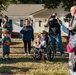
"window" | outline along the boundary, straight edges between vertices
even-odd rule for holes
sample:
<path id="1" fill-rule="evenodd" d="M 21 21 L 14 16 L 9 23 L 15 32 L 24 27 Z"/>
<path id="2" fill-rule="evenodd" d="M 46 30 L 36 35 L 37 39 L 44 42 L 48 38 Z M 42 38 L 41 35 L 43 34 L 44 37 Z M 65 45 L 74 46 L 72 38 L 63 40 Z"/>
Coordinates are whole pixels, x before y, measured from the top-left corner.
<path id="1" fill-rule="evenodd" d="M 21 18 L 20 23 L 20 27 L 23 27 L 23 20 Z"/>
<path id="2" fill-rule="evenodd" d="M 39 21 L 39 27 L 41 27 L 41 21 Z"/>

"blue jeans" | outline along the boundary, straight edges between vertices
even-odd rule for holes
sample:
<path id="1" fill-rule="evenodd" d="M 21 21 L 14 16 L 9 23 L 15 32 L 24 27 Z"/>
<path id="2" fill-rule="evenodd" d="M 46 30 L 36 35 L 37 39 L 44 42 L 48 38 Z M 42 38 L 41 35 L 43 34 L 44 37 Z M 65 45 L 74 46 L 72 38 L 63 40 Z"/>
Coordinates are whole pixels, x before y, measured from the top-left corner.
<path id="1" fill-rule="evenodd" d="M 56 44 L 55 43 L 57 42 L 59 49 L 59 50 L 61 53 L 61 55 L 64 54 L 64 49 L 63 48 L 61 36 L 50 36 L 52 44 L 54 48 L 56 54 Z"/>

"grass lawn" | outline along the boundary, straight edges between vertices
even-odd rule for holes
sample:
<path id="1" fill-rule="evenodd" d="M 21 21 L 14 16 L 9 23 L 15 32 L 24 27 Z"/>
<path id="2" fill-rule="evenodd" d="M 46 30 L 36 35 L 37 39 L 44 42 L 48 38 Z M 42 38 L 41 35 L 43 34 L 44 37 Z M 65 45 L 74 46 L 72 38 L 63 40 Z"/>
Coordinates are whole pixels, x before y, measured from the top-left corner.
<path id="1" fill-rule="evenodd" d="M 33 60 L 32 55 L 30 56 L 25 56 L 24 53 L 23 43 L 21 39 L 12 39 L 12 45 L 10 46 L 11 50 L 10 56 L 11 58 L 11 60 L 7 60 L 7 59 L 6 57 L 6 62 L 2 63 L 1 59 L 2 55 L 1 45 L 0 48 L 0 75 L 2 74 L 6 75 L 5 74 L 9 75 L 8 74 L 12 75 L 10 74 L 23 75 L 70 75 L 69 72 L 68 68 L 67 67 L 68 59 L 68 55 L 65 50 L 65 57 L 61 57 L 60 54 L 60 53 L 57 49 L 57 53 L 55 57 L 52 61 L 46 61 L 46 65 L 43 61 L 39 60 L 41 61 L 37 60 Z M 32 48 L 31 55 L 33 51 L 33 50 Z M 65 49 L 65 45 L 64 43 L 64 47 Z"/>

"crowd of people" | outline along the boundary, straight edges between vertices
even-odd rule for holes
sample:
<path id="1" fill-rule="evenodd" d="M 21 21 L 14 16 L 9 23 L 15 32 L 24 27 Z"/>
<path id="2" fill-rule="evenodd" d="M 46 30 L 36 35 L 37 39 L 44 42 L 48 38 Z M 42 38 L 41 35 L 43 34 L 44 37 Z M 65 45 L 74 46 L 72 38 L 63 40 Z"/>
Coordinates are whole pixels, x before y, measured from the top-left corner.
<path id="1" fill-rule="evenodd" d="M 61 54 L 61 56 L 64 56 L 64 51 L 61 35 L 61 26 L 63 25 L 61 20 L 58 18 L 57 13 L 52 13 L 47 20 L 47 25 L 46 23 L 45 27 L 48 26 L 49 26 L 49 33 L 48 31 L 49 36 L 46 38 L 48 38 L 52 41 L 49 42 L 51 42 L 54 49 L 54 50 L 55 55 L 57 51 L 56 48 L 56 43 L 58 44 L 59 50 Z M 5 59 L 5 55 L 7 55 L 8 59 L 10 59 L 10 55 L 9 57 L 10 51 L 11 37 L 12 29 L 12 25 L 9 21 L 8 16 L 4 15 L 6 16 L 3 16 L 2 25 L 1 24 L 2 28 L 2 49 L 3 53 L 2 60 L 4 63 Z M 33 24 L 33 20 L 26 19 L 25 18 L 23 27 L 20 31 L 20 34 L 22 34 L 22 38 L 24 46 L 25 56 L 28 55 L 29 57 L 31 50 L 31 41 L 34 41 L 34 33 Z M 72 6 L 74 7 L 71 7 L 70 12 L 72 16 L 73 17 L 71 22 L 69 26 L 68 25 L 69 34 L 70 38 L 69 39 L 73 36 L 75 36 L 76 32 L 76 6 Z M 70 70 L 71 75 L 76 75 L 76 62 L 75 58 L 76 56 L 76 52 L 70 52 L 69 55 L 69 62 L 68 66 Z M 46 33 L 48 32 L 44 31 L 45 33 L 42 32 L 40 35 L 39 37 L 38 35 L 39 39 L 37 43 L 36 41 L 35 47 L 39 48 L 43 48 L 46 47 L 47 42 L 44 40 L 46 40 L 45 37 L 46 37 L 45 34 Z"/>

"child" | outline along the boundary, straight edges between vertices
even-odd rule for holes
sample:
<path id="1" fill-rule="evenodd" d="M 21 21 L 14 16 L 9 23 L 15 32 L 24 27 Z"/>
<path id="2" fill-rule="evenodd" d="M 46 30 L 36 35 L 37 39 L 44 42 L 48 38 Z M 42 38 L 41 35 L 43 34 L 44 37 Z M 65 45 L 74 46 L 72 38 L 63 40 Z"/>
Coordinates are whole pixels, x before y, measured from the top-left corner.
<path id="1" fill-rule="evenodd" d="M 46 47 L 46 40 L 45 39 L 46 31 L 43 31 L 40 35 L 39 37 L 38 35 L 39 38 L 37 42 L 34 46 L 35 47 L 34 56 L 34 60 L 36 57 L 36 53 L 40 55 L 43 60 L 44 60 L 44 51 L 43 51 Z"/>
<path id="2" fill-rule="evenodd" d="M 43 31 L 42 33 L 38 35 L 38 40 L 35 44 L 35 47 L 40 48 L 38 49 L 43 48 L 46 46 L 46 38 L 45 40 L 46 31 Z"/>
<path id="3" fill-rule="evenodd" d="M 2 61 L 4 62 L 5 55 L 7 55 L 9 61 L 10 57 L 9 58 L 10 48 L 11 40 L 8 33 L 8 30 L 4 30 L 3 32 L 4 38 L 2 38 L 2 46 L 3 54 Z"/>

